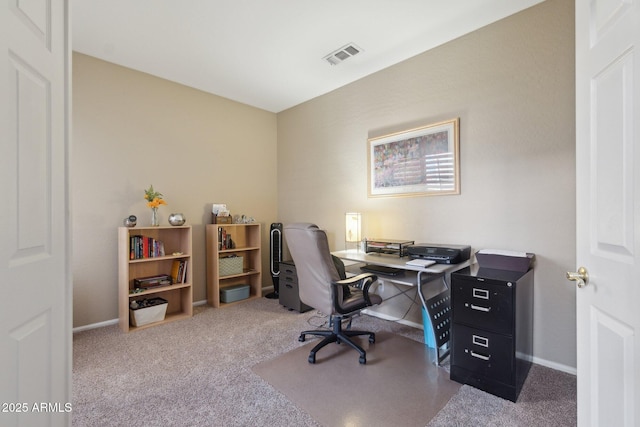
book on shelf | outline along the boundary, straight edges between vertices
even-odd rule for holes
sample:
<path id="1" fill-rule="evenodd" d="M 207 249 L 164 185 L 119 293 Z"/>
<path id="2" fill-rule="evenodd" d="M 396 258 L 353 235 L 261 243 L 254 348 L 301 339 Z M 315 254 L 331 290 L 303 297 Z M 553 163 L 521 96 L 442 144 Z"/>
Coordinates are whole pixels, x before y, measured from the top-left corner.
<path id="1" fill-rule="evenodd" d="M 189 265 L 189 260 L 188 262 L 185 258 L 184 263 L 184 269 L 182 272 L 182 283 L 187 283 L 187 268 Z"/>
<path id="2" fill-rule="evenodd" d="M 172 264 L 171 276 L 173 283 L 178 283 L 180 260 L 174 260 Z"/>
<path id="3" fill-rule="evenodd" d="M 172 265 L 171 276 L 173 283 L 186 283 L 187 275 L 187 270 L 188 260 L 174 260 Z"/>
<path id="4" fill-rule="evenodd" d="M 188 260 L 184 260 L 182 261 L 183 269 L 181 276 L 181 282 L 179 283 L 187 283 L 187 272 Z"/>
<path id="5" fill-rule="evenodd" d="M 165 256 L 165 251 L 163 242 L 147 236 L 137 235 L 132 235 L 130 238 L 130 259 L 132 260 L 146 258 L 150 258 L 162 256 Z"/>

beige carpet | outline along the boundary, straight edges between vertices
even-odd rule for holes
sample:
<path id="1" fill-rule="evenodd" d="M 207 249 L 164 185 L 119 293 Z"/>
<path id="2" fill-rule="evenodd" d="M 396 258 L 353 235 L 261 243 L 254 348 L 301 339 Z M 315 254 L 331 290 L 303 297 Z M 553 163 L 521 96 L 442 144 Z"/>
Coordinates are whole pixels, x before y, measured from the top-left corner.
<path id="1" fill-rule="evenodd" d="M 307 360 L 310 349 L 319 342 L 317 338 L 307 337 L 307 344 L 275 358 L 255 365 L 252 370 L 285 395 L 298 406 L 309 413 L 315 420 L 326 426 L 348 425 L 353 426 L 425 426 L 460 388 L 460 384 L 450 380 L 447 371 L 434 365 L 429 350 L 424 344 L 387 332 L 377 332 L 375 344 L 369 344 L 366 338 L 360 338 L 360 343 L 367 352 L 367 365 L 358 364 L 358 353 L 346 345 L 331 344 L 318 352 L 316 356 L 316 364 L 310 364 Z"/>
<path id="2" fill-rule="evenodd" d="M 73 406 L 72 423 L 74 427 L 168 426 L 183 427 L 269 427 L 273 426 L 320 427 L 383 425 L 389 427 L 418 425 L 431 427 L 472 426 L 498 426 L 555 427 L 576 425 L 576 376 L 534 364 L 517 403 L 504 400 L 466 385 L 462 387 L 430 422 L 431 411 L 423 415 L 414 412 L 429 406 L 432 398 L 444 398 L 447 389 L 431 387 L 430 383 L 447 382 L 443 369 L 418 360 L 426 357 L 422 331 L 405 325 L 368 316 L 354 318 L 354 328 L 375 331 L 378 339 L 369 352 L 367 365 L 359 366 L 357 352 L 350 350 L 337 357 L 329 357 L 330 349 L 319 351 L 317 365 L 311 367 L 307 361 L 308 351 L 316 339 L 301 344 L 297 340 L 299 331 L 319 327 L 326 319 L 311 311 L 302 314 L 285 309 L 275 300 L 260 298 L 219 309 L 202 306 L 194 307 L 194 317 L 126 334 L 115 325 L 75 333 L 73 341 Z M 344 415 L 361 416 L 361 412 L 351 411 L 363 405 L 375 421 L 341 422 Z M 299 382 L 287 392 L 277 384 L 278 378 Z M 429 387 L 416 391 L 415 384 Z"/>

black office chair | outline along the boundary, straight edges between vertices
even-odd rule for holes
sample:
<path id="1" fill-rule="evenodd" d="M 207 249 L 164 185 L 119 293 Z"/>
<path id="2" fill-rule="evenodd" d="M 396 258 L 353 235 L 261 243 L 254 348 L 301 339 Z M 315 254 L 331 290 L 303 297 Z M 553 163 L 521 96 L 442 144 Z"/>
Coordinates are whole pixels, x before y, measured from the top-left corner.
<path id="1" fill-rule="evenodd" d="M 379 295 L 369 294 L 369 288 L 377 279 L 376 275 L 369 273 L 361 274 L 348 279 L 340 275 L 330 252 L 326 233 L 313 224 L 305 223 L 286 225 L 284 235 L 296 268 L 298 278 L 299 296 L 302 302 L 328 315 L 331 330 L 318 330 L 304 331 L 300 334 L 299 341 L 304 342 L 307 335 L 321 336 L 325 338 L 311 350 L 308 359 L 309 363 L 315 363 L 317 351 L 331 342 L 347 344 L 360 353 L 359 363 L 366 364 L 366 351 L 350 338 L 355 336 L 368 335 L 370 344 L 375 342 L 375 333 L 350 329 L 351 316 L 370 306 L 381 303 L 382 299 Z M 349 326 L 343 330 L 342 323 L 344 319 L 349 319 Z"/>

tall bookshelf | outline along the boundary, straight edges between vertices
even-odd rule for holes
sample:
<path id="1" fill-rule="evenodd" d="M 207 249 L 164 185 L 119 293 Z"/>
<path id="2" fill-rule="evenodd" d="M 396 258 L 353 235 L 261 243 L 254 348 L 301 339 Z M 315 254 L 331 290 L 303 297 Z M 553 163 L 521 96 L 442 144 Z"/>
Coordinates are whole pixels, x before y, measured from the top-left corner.
<path id="1" fill-rule="evenodd" d="M 193 304 L 192 285 L 192 231 L 191 226 L 162 226 L 158 227 L 119 227 L 118 232 L 119 292 L 119 326 L 125 332 L 154 326 L 164 323 L 185 318 L 191 317 Z M 166 313 L 164 320 L 137 327 L 133 326 L 130 320 L 130 302 L 137 299 L 160 297 L 168 301 Z M 175 262 L 181 262 L 186 265 L 186 273 L 179 283 L 155 287 L 140 291 L 135 288 L 134 280 L 147 277 L 165 274 L 170 276 Z M 141 252 L 135 248 L 142 239 L 131 239 L 135 236 L 140 236 L 146 241 Z M 155 246 L 156 250 L 146 249 Z"/>
<path id="2" fill-rule="evenodd" d="M 246 301 L 247 299 L 230 303 L 222 303 L 220 297 L 220 291 L 230 286 L 241 284 L 246 284 L 250 286 L 249 299 L 262 297 L 261 246 L 261 227 L 259 223 L 251 223 L 249 224 L 206 224 L 206 260 L 207 282 L 207 297 L 209 305 L 216 308 L 239 302 Z M 236 273 L 227 275 L 221 275 L 219 260 L 230 256 L 242 257 L 242 269 Z M 232 247 L 226 247 L 223 243 L 223 231 L 234 243 Z"/>

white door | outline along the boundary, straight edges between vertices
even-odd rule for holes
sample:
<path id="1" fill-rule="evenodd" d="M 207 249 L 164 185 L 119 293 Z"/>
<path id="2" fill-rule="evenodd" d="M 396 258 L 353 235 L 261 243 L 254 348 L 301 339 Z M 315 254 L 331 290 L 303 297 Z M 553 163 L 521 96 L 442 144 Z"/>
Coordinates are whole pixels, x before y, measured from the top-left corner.
<path id="1" fill-rule="evenodd" d="M 582 426 L 640 426 L 640 132 L 640 10 L 636 2 L 629 0 L 577 0 L 576 5 L 576 75 L 577 267 L 586 267 L 589 277 L 587 285 L 576 290 L 577 306 L 577 346 L 578 424 Z"/>
<path id="2" fill-rule="evenodd" d="M 0 77 L 0 403 L 0 426 L 70 426 L 71 413 L 71 298 L 68 182 L 69 82 L 68 6 L 65 0 L 2 1 L 0 8 L 0 55 L 2 62 Z"/>

